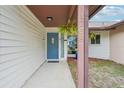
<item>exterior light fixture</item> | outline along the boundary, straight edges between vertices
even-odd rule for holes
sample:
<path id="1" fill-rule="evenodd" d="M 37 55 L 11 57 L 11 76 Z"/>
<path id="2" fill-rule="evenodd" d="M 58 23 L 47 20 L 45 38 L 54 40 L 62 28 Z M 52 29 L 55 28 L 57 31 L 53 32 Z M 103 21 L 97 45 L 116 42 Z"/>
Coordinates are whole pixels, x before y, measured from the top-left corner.
<path id="1" fill-rule="evenodd" d="M 48 21 L 53 21 L 53 17 L 49 16 L 47 18 Z"/>

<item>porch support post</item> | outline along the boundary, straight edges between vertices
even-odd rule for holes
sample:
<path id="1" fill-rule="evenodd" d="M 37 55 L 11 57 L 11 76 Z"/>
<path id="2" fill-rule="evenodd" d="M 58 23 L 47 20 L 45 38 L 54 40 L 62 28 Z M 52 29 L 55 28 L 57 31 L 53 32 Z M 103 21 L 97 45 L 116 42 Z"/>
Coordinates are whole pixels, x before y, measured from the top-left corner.
<path id="1" fill-rule="evenodd" d="M 78 19 L 77 17 L 78 21 L 78 35 L 77 39 L 78 53 L 77 68 L 77 74 L 78 78 L 77 85 L 78 83 L 78 88 L 84 88 L 88 87 L 88 6 L 84 5 L 79 5 L 77 9 L 78 9 L 78 17 L 77 15 Z"/>

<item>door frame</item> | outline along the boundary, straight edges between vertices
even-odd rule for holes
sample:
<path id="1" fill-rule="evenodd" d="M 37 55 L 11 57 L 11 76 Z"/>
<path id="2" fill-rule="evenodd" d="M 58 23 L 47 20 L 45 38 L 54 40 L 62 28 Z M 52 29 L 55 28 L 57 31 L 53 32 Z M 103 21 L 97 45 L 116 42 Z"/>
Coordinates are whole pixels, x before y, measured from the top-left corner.
<path id="1" fill-rule="evenodd" d="M 46 57 L 47 61 L 59 61 L 61 56 L 60 53 L 61 55 L 60 45 L 61 47 L 60 43 L 61 45 L 60 38 L 61 37 L 59 32 L 55 31 L 47 31 L 46 36 Z M 47 33 L 58 33 L 58 59 L 47 59 Z"/>

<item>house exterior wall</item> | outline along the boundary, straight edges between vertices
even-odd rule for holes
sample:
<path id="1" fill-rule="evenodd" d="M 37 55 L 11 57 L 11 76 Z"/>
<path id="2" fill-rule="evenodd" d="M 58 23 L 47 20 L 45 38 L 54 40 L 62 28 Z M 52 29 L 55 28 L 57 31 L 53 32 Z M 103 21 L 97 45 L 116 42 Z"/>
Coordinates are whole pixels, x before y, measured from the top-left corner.
<path id="1" fill-rule="evenodd" d="M 116 28 L 117 29 L 111 31 L 110 34 L 110 59 L 114 61 L 119 63 L 124 64 L 124 24 L 119 26 Z"/>
<path id="2" fill-rule="evenodd" d="M 100 34 L 101 37 L 100 42 L 101 40 L 100 44 L 91 44 L 89 39 L 89 57 L 94 58 L 105 59 L 109 59 L 109 52 L 110 54 L 109 47 L 110 46 L 109 43 L 110 43 L 109 40 L 109 31 L 91 31 L 94 32 L 96 34 Z"/>
<path id="3" fill-rule="evenodd" d="M 45 60 L 45 38 L 44 40 L 45 35 L 45 31 L 44 27 L 35 17 L 28 9 L 26 6 L 0 6 L 0 87 L 21 87 L 25 82 L 39 67 Z"/>

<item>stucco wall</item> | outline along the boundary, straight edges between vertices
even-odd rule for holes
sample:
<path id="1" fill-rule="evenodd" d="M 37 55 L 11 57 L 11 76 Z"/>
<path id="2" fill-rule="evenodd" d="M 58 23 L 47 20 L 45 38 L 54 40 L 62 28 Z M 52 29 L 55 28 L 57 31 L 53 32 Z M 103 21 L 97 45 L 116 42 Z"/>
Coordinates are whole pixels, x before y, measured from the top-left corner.
<path id="1" fill-rule="evenodd" d="M 90 44 L 90 39 L 89 42 L 89 57 L 96 58 L 105 59 L 109 59 L 109 31 L 91 31 L 94 32 L 96 34 L 100 34 L 101 38 L 101 40 L 100 44 Z"/>
<path id="2" fill-rule="evenodd" d="M 33 74 L 45 60 L 45 38 L 44 40 L 45 34 L 45 29 L 44 27 L 37 19 L 28 9 L 27 7 L 23 6 L 0 6 L 0 87 L 21 87 L 28 78 Z"/>
<path id="3" fill-rule="evenodd" d="M 116 28 L 117 29 L 111 31 L 110 34 L 110 59 L 114 61 L 119 63 L 124 64 L 124 24 L 119 26 Z"/>

